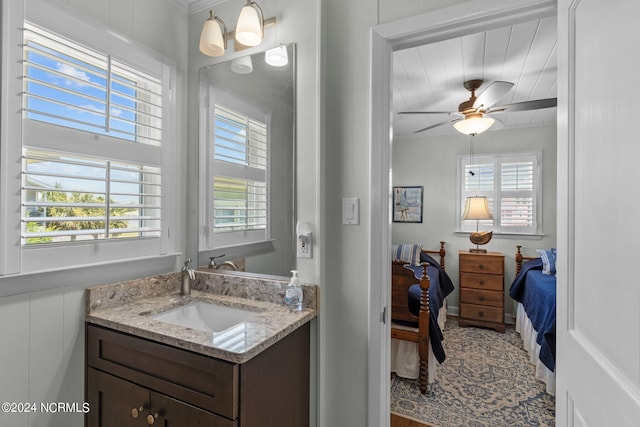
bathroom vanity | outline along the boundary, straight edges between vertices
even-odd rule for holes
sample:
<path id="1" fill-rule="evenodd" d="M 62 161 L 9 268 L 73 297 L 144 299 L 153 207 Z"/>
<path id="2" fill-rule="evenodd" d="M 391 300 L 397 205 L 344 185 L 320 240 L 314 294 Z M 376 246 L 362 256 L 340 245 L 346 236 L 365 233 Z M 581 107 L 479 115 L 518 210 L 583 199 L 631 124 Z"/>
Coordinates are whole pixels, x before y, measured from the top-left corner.
<path id="1" fill-rule="evenodd" d="M 188 296 L 179 296 L 179 275 L 173 274 L 119 284 L 90 288 L 87 292 L 86 357 L 86 398 L 91 410 L 86 417 L 86 425 L 91 427 L 160 425 L 164 426 L 257 427 L 299 427 L 309 424 L 310 384 L 310 321 L 315 315 L 315 306 L 306 306 L 301 312 L 290 312 L 280 301 L 285 287 L 283 283 L 231 284 L 220 275 L 198 273 L 192 294 Z M 232 320 L 232 325 L 192 328 L 170 317 L 163 317 L 163 313 L 179 310 L 195 302 L 215 311 L 217 306 L 246 311 L 248 320 Z M 307 287 L 304 294 L 312 304 L 315 299 L 313 287 Z M 229 294 L 238 293 L 245 297 L 237 297 Z"/>

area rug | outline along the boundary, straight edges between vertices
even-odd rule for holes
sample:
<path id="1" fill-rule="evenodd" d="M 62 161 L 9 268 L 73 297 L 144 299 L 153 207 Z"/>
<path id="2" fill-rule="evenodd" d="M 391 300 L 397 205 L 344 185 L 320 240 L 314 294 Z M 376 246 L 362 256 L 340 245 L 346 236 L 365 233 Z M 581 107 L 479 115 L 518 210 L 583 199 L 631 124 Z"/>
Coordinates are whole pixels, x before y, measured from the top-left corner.
<path id="1" fill-rule="evenodd" d="M 438 368 L 437 379 L 428 395 L 420 394 L 417 380 L 408 380 L 393 375 L 391 383 L 391 412 L 436 427 L 452 427 L 555 426 L 555 399 L 546 393 L 544 385 L 534 377 L 534 368 L 529 362 L 518 333 L 510 326 L 504 334 L 491 330 L 473 327 L 463 328 L 457 326 L 457 320 L 447 320 L 443 342 L 447 358 Z"/>

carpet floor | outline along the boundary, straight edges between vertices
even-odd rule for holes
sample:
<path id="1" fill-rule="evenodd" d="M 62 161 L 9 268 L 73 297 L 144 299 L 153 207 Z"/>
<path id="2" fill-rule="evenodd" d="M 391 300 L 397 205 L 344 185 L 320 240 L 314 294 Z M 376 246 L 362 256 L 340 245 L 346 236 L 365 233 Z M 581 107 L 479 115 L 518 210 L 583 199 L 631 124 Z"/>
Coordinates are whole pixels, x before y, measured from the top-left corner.
<path id="1" fill-rule="evenodd" d="M 511 325 L 504 334 L 487 329 L 471 327 L 463 328 L 457 326 L 457 319 L 453 318 L 446 322 L 443 343 L 447 358 L 438 368 L 436 381 L 427 396 L 420 393 L 417 380 L 410 380 L 398 377 L 394 374 L 391 381 L 391 412 L 436 427 L 450 427 L 555 426 L 555 398 L 545 392 L 544 384 L 534 378 L 534 367 L 530 364 L 519 335 Z"/>

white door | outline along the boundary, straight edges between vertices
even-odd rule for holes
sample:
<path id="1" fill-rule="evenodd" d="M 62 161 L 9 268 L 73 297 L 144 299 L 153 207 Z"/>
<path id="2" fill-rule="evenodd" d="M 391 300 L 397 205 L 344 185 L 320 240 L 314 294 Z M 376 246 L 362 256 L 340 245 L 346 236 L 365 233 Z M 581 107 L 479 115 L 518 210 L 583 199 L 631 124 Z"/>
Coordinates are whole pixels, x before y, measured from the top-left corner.
<path id="1" fill-rule="evenodd" d="M 637 247 L 639 234 L 635 214 L 640 212 L 640 121 L 637 110 L 640 95 L 639 72 L 640 38 L 636 30 L 640 7 L 639 0 L 559 0 L 559 47 L 558 208 L 558 247 L 559 251 L 557 347 L 557 426 L 640 426 L 640 254 Z"/>

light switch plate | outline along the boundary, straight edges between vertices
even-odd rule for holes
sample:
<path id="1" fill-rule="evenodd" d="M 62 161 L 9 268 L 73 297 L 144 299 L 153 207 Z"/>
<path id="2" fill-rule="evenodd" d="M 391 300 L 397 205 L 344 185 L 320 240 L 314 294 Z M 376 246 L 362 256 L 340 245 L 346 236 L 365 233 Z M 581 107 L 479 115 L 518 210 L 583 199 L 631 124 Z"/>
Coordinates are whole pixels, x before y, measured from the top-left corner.
<path id="1" fill-rule="evenodd" d="M 343 198 L 342 205 L 342 223 L 346 225 L 355 225 L 359 224 L 359 198 L 355 197 L 350 198 Z"/>

